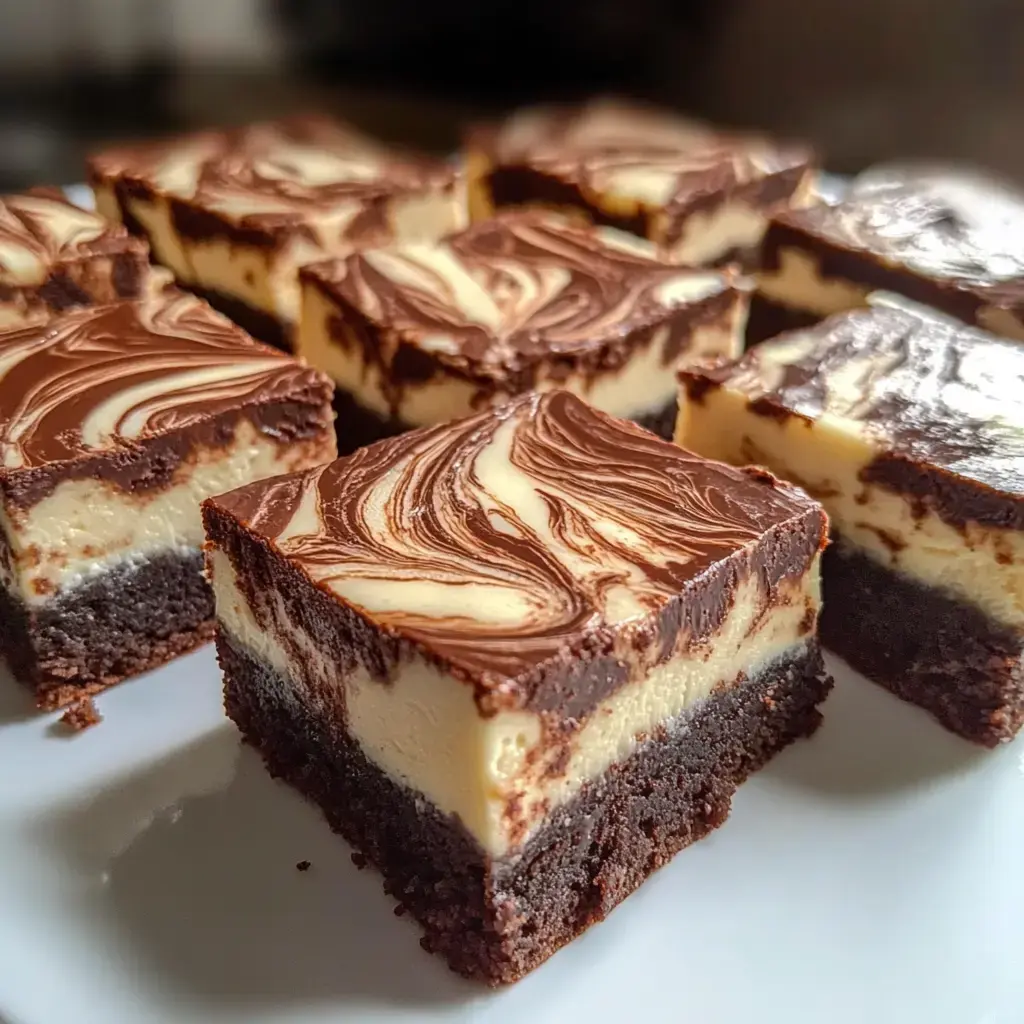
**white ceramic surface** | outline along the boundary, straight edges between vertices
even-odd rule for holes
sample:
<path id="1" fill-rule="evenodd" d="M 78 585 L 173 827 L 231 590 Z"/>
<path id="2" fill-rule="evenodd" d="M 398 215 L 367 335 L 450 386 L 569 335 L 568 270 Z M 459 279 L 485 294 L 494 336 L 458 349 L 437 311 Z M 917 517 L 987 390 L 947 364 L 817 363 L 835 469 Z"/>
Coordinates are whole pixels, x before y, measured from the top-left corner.
<path id="1" fill-rule="evenodd" d="M 395 916 L 375 874 L 353 867 L 346 844 L 329 832 L 314 809 L 270 778 L 222 716 L 216 663 L 209 648 L 99 697 L 104 723 L 79 735 L 64 737 L 10 680 L 0 677 L 0 1015 L 10 1024 L 328 1024 L 336 1022 L 548 1022 L 659 1021 L 701 1024 L 1022 1024 L 1024 1020 L 1024 741 L 987 753 L 947 735 L 922 714 L 844 671 L 826 707 L 826 723 L 814 739 L 796 745 L 741 790 L 727 825 L 677 858 L 608 918 L 517 986 L 494 994 L 463 981 L 419 948 L 416 925 Z"/>

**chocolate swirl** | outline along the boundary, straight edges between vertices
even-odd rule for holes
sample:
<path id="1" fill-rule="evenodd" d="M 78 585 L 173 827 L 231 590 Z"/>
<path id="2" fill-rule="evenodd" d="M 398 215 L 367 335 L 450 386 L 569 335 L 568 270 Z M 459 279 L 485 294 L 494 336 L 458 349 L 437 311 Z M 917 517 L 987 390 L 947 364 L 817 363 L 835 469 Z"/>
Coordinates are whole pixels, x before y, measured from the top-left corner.
<path id="1" fill-rule="evenodd" d="M 392 332 L 392 341 L 410 341 L 448 365 L 471 364 L 474 374 L 503 378 L 542 356 L 574 355 L 597 349 L 634 331 L 663 321 L 672 310 L 720 295 L 736 285 L 735 274 L 686 269 L 656 259 L 654 247 L 616 232 L 574 226 L 557 217 L 521 212 L 478 224 L 435 245 L 412 245 L 360 252 L 345 260 L 319 264 L 306 271 L 362 316 Z"/>
<path id="2" fill-rule="evenodd" d="M 780 336 L 751 349 L 736 366 L 684 375 L 699 389 L 702 376 L 747 393 L 751 401 L 817 420 L 826 416 L 869 438 L 875 447 L 942 467 L 1003 493 L 1024 493 L 1024 346 L 938 319 L 893 308 L 874 308 L 841 314 L 814 328 Z"/>
<path id="3" fill-rule="evenodd" d="M 73 311 L 44 326 L 0 333 L 0 466 L 6 469 L 30 468 L 104 452 L 133 451 L 141 440 L 169 433 L 251 403 L 286 399 L 304 385 L 313 385 L 321 376 L 284 355 L 256 343 L 197 298 L 178 292 L 151 299 Z"/>
<path id="4" fill-rule="evenodd" d="M 311 472 L 247 487 L 218 498 L 216 503 L 266 537 L 316 582 L 364 611 L 384 627 L 397 630 L 468 671 L 513 678 L 603 627 L 638 626 L 689 586 L 714 562 L 756 543 L 767 528 L 806 516 L 815 506 L 799 492 L 775 480 L 700 459 L 628 423 L 612 419 L 565 392 L 525 396 L 498 410 L 456 423 L 412 432 Z"/>
<path id="5" fill-rule="evenodd" d="M 786 213 L 782 221 L 839 242 L 846 247 L 878 254 L 890 262 L 905 265 L 918 273 L 971 287 L 1000 290 L 1009 282 L 1015 282 L 1014 298 L 1024 298 L 1024 199 L 1002 186 L 978 177 L 938 171 L 881 169 L 863 175 L 840 201 Z"/>
<path id="6" fill-rule="evenodd" d="M 449 187 L 455 172 L 443 164 L 396 155 L 347 128 L 323 118 L 298 118 L 276 123 L 257 124 L 233 130 L 215 131 L 108 151 L 93 157 L 89 168 L 95 181 L 127 181 L 144 190 L 189 203 L 198 209 L 215 212 L 249 226 L 270 231 L 287 226 L 319 212 L 339 215 L 339 207 L 357 214 L 366 204 L 400 191 L 416 192 L 431 187 Z"/>
<path id="7" fill-rule="evenodd" d="M 142 250 L 142 243 L 129 238 L 125 228 L 111 224 L 97 214 L 74 206 L 59 189 L 38 188 L 24 194 L 0 197 L 0 285 L 20 287 L 43 284 L 56 264 L 106 254 L 122 253 L 129 249 Z"/>
<path id="8" fill-rule="evenodd" d="M 521 111 L 490 136 L 480 132 L 478 141 L 500 165 L 525 165 L 572 183 L 593 194 L 609 193 L 629 197 L 653 207 L 683 205 L 702 195 L 731 190 L 770 174 L 808 164 L 810 152 L 798 147 L 782 147 L 752 136 L 723 134 L 701 124 L 651 110 L 603 99 L 579 108 L 538 108 Z"/>

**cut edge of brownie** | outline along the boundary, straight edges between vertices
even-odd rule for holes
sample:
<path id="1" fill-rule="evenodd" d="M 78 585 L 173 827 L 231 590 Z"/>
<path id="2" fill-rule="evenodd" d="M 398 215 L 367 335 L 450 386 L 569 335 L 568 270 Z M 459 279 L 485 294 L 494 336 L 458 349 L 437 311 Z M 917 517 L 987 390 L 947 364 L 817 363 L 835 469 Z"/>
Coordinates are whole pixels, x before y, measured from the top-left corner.
<path id="1" fill-rule="evenodd" d="M 949 730 L 966 739 L 991 748 L 1014 738 L 1024 723 L 1024 634 L 995 622 L 975 606 L 885 566 L 855 546 L 836 538 L 823 555 L 822 573 L 824 597 L 819 629 L 822 643 L 860 673 L 910 703 L 925 709 Z"/>
<path id="2" fill-rule="evenodd" d="M 492 862 L 458 823 L 423 805 L 414 792 L 396 783 L 366 757 L 342 727 L 285 696 L 292 689 L 285 680 L 220 634 L 216 642 L 225 680 L 225 708 L 245 739 L 259 750 L 271 774 L 286 781 L 319 806 L 330 825 L 383 874 L 385 890 L 423 926 L 423 948 L 441 955 L 456 973 L 494 985 L 513 983 L 606 915 L 676 853 L 725 822 L 737 785 L 795 739 L 811 735 L 821 722 L 819 707 L 831 688 L 815 639 L 804 643 L 799 650 L 692 709 L 677 728 L 663 727 L 632 755 L 589 784 L 511 862 Z"/>

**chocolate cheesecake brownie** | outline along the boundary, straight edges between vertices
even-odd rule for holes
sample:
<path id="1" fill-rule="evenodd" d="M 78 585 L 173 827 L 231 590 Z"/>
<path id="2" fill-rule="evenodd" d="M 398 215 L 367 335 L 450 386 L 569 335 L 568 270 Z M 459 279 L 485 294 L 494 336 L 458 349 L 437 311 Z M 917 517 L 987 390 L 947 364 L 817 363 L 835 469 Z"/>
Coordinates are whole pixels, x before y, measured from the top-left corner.
<path id="1" fill-rule="evenodd" d="M 204 297 L 259 339 L 288 349 L 298 313 L 298 267 L 304 263 L 349 252 L 362 245 L 438 237 L 461 226 L 465 219 L 463 188 L 458 173 L 445 163 L 396 154 L 340 125 L 324 119 L 305 118 L 112 149 L 91 158 L 88 171 L 100 211 L 149 240 L 155 259 L 173 271 L 179 283 Z"/>
<path id="2" fill-rule="evenodd" d="M 298 352 L 335 379 L 339 396 L 338 437 L 343 451 L 407 429 L 459 418 L 528 390 L 569 389 L 605 412 L 631 418 L 670 438 L 676 411 L 675 366 L 713 356 L 740 353 L 748 301 L 746 286 L 733 272 L 698 271 L 658 258 L 650 244 L 615 231 L 572 224 L 549 214 L 511 213 L 477 225 L 440 242 L 367 251 L 302 269 L 303 309 L 298 339 Z"/>
<path id="3" fill-rule="evenodd" d="M 425 946 L 462 974 L 496 984 L 515 981 L 609 912 L 678 851 L 724 822 L 736 786 L 791 741 L 814 732 L 830 684 L 817 645 L 818 559 L 828 528 L 821 506 L 769 474 L 707 462 L 631 424 L 602 414 L 565 391 L 523 396 L 496 410 L 380 442 L 326 467 L 242 488 L 203 504 L 228 713 L 275 773 L 320 805 L 329 823 L 384 875 L 386 888 L 423 927 Z"/>
<path id="4" fill-rule="evenodd" d="M 803 147 L 777 144 L 751 135 L 724 132 L 652 109 L 599 99 L 578 108 L 547 107 L 524 109 L 499 126 L 482 126 L 470 132 L 466 146 L 470 214 L 474 220 L 489 218 L 496 209 L 513 206 L 540 206 L 564 211 L 644 237 L 674 258 L 697 265 L 713 265 L 731 258 L 749 259 L 758 250 L 770 213 L 803 202 L 812 180 L 811 153 Z"/>
<path id="5" fill-rule="evenodd" d="M 40 707 L 51 708 L 71 703 L 188 650 L 212 636 L 213 598 L 202 574 L 200 500 L 252 480 L 328 461 L 335 455 L 329 381 L 297 361 L 255 342 L 197 298 L 177 292 L 141 300 L 72 311 L 41 325 L 0 333 L 0 652 L 17 678 L 35 689 Z"/>
<path id="6" fill-rule="evenodd" d="M 813 328 L 782 335 L 751 350 L 737 364 L 683 371 L 678 442 L 709 457 L 764 466 L 821 499 L 831 518 L 835 538 L 824 559 L 823 642 L 865 675 L 934 714 L 949 730 L 989 746 L 1012 738 L 1024 720 L 1024 347 L 990 335 L 892 308 L 841 313 Z"/>
<path id="7" fill-rule="evenodd" d="M 892 292 L 961 321 L 1018 340 L 1024 340 L 1024 199 L 989 181 L 950 172 L 895 170 L 872 170 L 856 180 L 843 198 L 776 214 L 765 236 L 759 287 L 752 305 L 748 342 L 753 343 L 787 330 L 808 326 L 831 314 L 866 305 L 872 291 Z"/>
<path id="8" fill-rule="evenodd" d="M 132 237 L 123 227 L 108 222 L 98 214 L 73 205 L 59 189 L 37 188 L 20 195 L 0 196 L 0 330 L 43 321 L 63 310 L 142 296 L 149 279 L 148 249 L 144 241 Z"/>

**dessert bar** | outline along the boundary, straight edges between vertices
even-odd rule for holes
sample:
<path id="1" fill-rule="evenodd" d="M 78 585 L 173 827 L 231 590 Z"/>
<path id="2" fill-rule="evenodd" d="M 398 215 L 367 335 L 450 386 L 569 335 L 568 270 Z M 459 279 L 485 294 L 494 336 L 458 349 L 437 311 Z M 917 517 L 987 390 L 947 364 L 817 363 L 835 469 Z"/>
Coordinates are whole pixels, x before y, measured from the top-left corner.
<path id="1" fill-rule="evenodd" d="M 71 308 L 140 297 L 146 287 L 149 267 L 147 245 L 118 225 L 111 223 L 98 214 L 73 205 L 59 189 L 35 188 L 23 194 L 0 196 L 0 330 L 43 321 L 57 313 Z"/>
<path id="2" fill-rule="evenodd" d="M 289 349 L 298 312 L 298 267 L 305 262 L 346 253 L 362 245 L 398 240 L 439 237 L 463 224 L 465 202 L 458 173 L 445 163 L 395 154 L 345 128 L 325 119 L 304 118 L 225 131 L 209 131 L 181 138 L 109 150 L 90 159 L 89 170 L 99 210 L 149 240 L 155 260 L 172 270 L 180 284 L 203 296 L 260 340 Z"/>
<path id="3" fill-rule="evenodd" d="M 1024 200 L 992 182 L 951 173 L 882 169 L 864 174 L 842 198 L 776 214 L 765 236 L 758 292 L 752 304 L 748 340 L 751 344 L 786 330 L 807 326 L 835 313 L 866 305 L 872 291 L 892 292 L 966 323 L 1024 341 Z"/>
<path id="4" fill-rule="evenodd" d="M 707 462 L 631 424 L 600 413 L 565 391 L 521 397 L 494 411 L 379 442 L 325 467 L 241 488 L 204 503 L 209 569 L 216 597 L 227 712 L 277 775 L 317 802 L 329 821 L 384 876 L 386 888 L 423 927 L 425 944 L 461 973 L 494 984 L 513 982 L 609 912 L 678 851 L 724 822 L 736 786 L 794 739 L 813 733 L 831 681 L 824 672 L 815 633 L 819 602 L 818 559 L 828 528 L 821 506 L 769 474 Z"/>
<path id="5" fill-rule="evenodd" d="M 812 181 L 811 153 L 802 147 L 776 144 L 755 136 L 726 133 L 658 111 L 602 99 L 578 108 L 542 107 L 522 110 L 500 126 L 483 126 L 471 132 L 465 145 L 471 219 L 489 218 L 496 209 L 513 206 L 540 206 L 565 211 L 644 237 L 676 259 L 698 265 L 713 265 L 735 258 L 748 262 L 758 250 L 770 213 L 804 202 Z"/>
<path id="6" fill-rule="evenodd" d="M 551 214 L 511 213 L 477 225 L 440 242 L 362 251 L 347 258 L 313 265 L 302 270 L 303 308 L 297 348 L 307 360 L 330 374 L 338 387 L 338 437 L 343 451 L 407 429 L 458 418 L 528 390 L 572 390 L 603 411 L 630 418 L 670 438 L 676 411 L 675 367 L 683 363 L 741 351 L 748 301 L 747 285 L 732 272 L 697 271 L 657 258 L 653 246 L 620 232 L 572 224 Z"/>
<path id="7" fill-rule="evenodd" d="M 42 325 L 0 333 L 0 652 L 17 678 L 35 689 L 40 706 L 50 708 L 71 703 L 188 650 L 212 635 L 212 596 L 202 574 L 200 500 L 257 478 L 305 467 L 334 458 L 330 382 L 278 351 L 255 343 L 199 299 L 177 291 L 140 300 L 71 311 Z"/>
<path id="8" fill-rule="evenodd" d="M 890 307 L 839 313 L 815 327 L 782 335 L 753 348 L 737 364 L 684 371 L 677 441 L 710 457 L 765 466 L 819 498 L 830 514 L 835 536 L 823 564 L 825 600 L 821 629 L 823 642 L 865 675 L 931 712 L 950 730 L 987 746 L 1013 738 L 1024 717 L 1024 347 L 994 336 Z"/>

